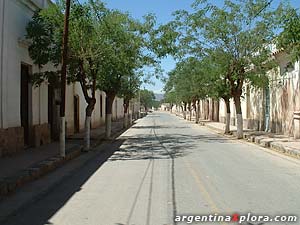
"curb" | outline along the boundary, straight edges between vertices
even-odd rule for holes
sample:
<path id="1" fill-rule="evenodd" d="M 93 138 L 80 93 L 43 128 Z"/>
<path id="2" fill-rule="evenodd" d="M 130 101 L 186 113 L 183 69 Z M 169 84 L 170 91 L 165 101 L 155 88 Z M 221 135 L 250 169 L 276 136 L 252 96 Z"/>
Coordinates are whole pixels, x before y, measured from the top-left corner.
<path id="1" fill-rule="evenodd" d="M 0 198 L 14 194 L 17 189 L 21 187 L 30 182 L 37 180 L 42 177 L 53 171 L 63 165 L 67 162 L 78 157 L 83 153 L 84 147 L 81 145 L 75 147 L 71 151 L 67 152 L 65 158 L 58 156 L 54 156 L 41 161 L 27 168 L 22 170 L 11 176 L 0 179 Z M 131 126 L 127 128 L 116 129 L 112 136 L 111 140 L 113 140 L 121 134 L 126 130 L 130 128 Z M 91 148 L 95 148 L 96 147 L 106 140 L 104 137 L 101 137 L 99 142 L 95 143 Z"/>
<path id="2" fill-rule="evenodd" d="M 282 140 L 278 141 L 278 139 L 264 136 L 269 134 L 266 132 L 258 132 L 254 134 L 249 131 L 247 132 L 249 133 L 244 133 L 243 137 L 244 138 L 239 140 L 243 140 L 254 143 L 260 146 L 283 154 L 297 159 L 300 159 L 300 150 L 297 150 L 290 147 L 284 146 L 279 142 L 286 142 L 290 141 L 286 138 L 282 138 Z M 229 136 L 227 135 L 233 136 L 237 133 L 234 131 L 229 134 L 224 134 L 222 130 L 210 125 L 206 122 L 199 122 L 198 124 L 201 126 L 205 126 L 223 136 Z"/>
<path id="3" fill-rule="evenodd" d="M 77 146 L 79 147 L 74 150 L 73 150 L 67 154 L 65 158 L 58 156 L 51 157 L 35 164 L 30 167 L 20 171 L 15 174 L 15 175 L 1 179 L 0 182 L 0 196 L 4 196 L 12 194 L 16 191 L 16 189 L 32 181 L 36 180 L 54 170 L 61 166 L 67 162 L 77 157 L 81 154 L 82 146 Z"/>
<path id="4" fill-rule="evenodd" d="M 7 221 L 7 217 L 8 218 L 16 213 L 20 210 L 24 208 L 28 204 L 40 198 L 54 188 L 58 184 L 63 180 L 59 179 L 54 181 L 52 180 L 51 184 L 46 187 L 41 191 L 33 192 L 35 193 L 33 197 L 25 198 L 23 197 L 28 194 L 25 192 L 22 193 L 22 189 L 16 189 L 19 187 L 31 181 L 35 186 L 35 182 L 39 182 L 40 178 L 48 173 L 51 177 L 51 172 L 55 173 L 56 171 L 59 172 L 58 167 L 61 167 L 65 164 L 72 159 L 84 157 L 83 163 L 80 165 L 72 169 L 67 169 L 66 177 L 70 176 L 73 171 L 80 169 L 81 166 L 85 165 L 92 159 L 94 154 L 102 154 L 107 150 L 105 149 L 100 151 L 93 149 L 108 143 L 104 140 L 102 142 L 92 148 L 89 152 L 92 152 L 93 155 L 83 154 L 83 146 L 79 146 L 79 149 L 75 149 L 67 154 L 65 158 L 62 158 L 58 156 L 52 157 L 38 163 L 33 166 L 22 171 L 16 177 L 11 180 L 12 181 L 9 185 L 8 182 L 9 178 L 5 179 L 5 182 L 0 183 L 0 191 L 2 188 L 7 192 L 7 186 L 14 187 L 13 192 L 8 192 L 5 197 L 0 195 L 0 207 L 6 209 L 0 213 L 0 223 Z M 113 134 L 113 138 L 110 143 L 113 143 L 119 135 L 120 136 L 126 129 L 119 129 Z M 18 186 L 18 182 L 15 178 L 24 179 L 25 182 Z M 12 193 L 16 191 L 17 196 L 19 194 L 18 198 L 21 198 L 21 201 L 15 199 L 14 193 Z M 1 201 L 2 199 L 5 201 Z M 8 202 L 5 200 L 9 200 Z"/>
<path id="5" fill-rule="evenodd" d="M 64 158 L 57 156 L 53 156 L 34 164 L 28 168 L 22 170 L 11 176 L 0 179 L 0 198 L 14 194 L 18 188 L 19 188 L 30 182 L 37 180 L 65 164 L 69 161 L 76 158 L 82 154 L 84 149 L 83 145 L 78 145 L 68 152 L 66 152 L 66 157 Z M 113 140 L 121 134 L 126 130 L 131 127 L 126 128 L 116 129 L 112 136 L 111 140 Z M 101 137 L 98 142 L 91 146 L 91 150 L 99 145 L 106 140 L 104 137 Z"/>
<path id="6" fill-rule="evenodd" d="M 244 134 L 244 139 L 242 140 L 248 140 L 246 141 L 254 143 L 262 147 L 275 151 L 294 158 L 299 159 L 300 159 L 300 151 L 298 151 L 292 148 L 282 145 L 281 141 L 282 142 L 288 142 L 288 139 L 286 138 L 281 138 L 283 139 L 279 141 L 278 138 L 276 141 L 276 138 L 268 137 L 264 136 L 264 134 L 269 134 L 267 133 L 262 133 L 264 132 L 256 134 L 248 133 Z"/>
<path id="7" fill-rule="evenodd" d="M 281 143 L 276 142 L 273 142 L 270 144 L 270 148 L 275 151 L 282 153 L 286 155 L 288 155 L 294 158 L 300 159 L 300 151 L 298 151 L 292 148 L 283 146 Z"/>

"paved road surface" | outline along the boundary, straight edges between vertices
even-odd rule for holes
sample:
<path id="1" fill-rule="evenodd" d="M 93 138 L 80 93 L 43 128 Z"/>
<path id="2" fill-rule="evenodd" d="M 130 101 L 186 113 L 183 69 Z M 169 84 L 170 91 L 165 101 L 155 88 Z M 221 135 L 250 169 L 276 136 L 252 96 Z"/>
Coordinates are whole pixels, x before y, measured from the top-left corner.
<path id="1" fill-rule="evenodd" d="M 284 215 L 288 214 L 299 215 L 300 207 L 300 162 L 261 149 L 255 145 L 240 141 L 227 139 L 212 132 L 203 127 L 191 123 L 169 114 L 156 112 L 142 119 L 134 126 L 122 135 L 112 148 L 119 149 L 109 159 L 106 163 L 99 167 L 100 159 L 96 158 L 84 166 L 75 174 L 38 200 L 27 207 L 9 221 L 8 225 L 40 225 L 44 224 L 67 225 L 157 225 L 188 224 L 184 222 L 173 222 L 174 215 L 188 215 L 219 214 L 230 215 L 234 213 L 245 214 L 249 212 L 262 215 Z M 203 223 L 206 224 L 235 224 L 223 222 L 224 223 Z M 278 224 L 289 224 L 282 222 Z"/>

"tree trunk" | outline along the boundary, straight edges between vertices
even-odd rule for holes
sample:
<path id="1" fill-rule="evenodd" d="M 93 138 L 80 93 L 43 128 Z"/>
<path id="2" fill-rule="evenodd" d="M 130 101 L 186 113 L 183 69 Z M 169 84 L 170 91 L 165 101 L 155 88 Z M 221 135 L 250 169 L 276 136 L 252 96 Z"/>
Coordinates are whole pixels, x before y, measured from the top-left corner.
<path id="1" fill-rule="evenodd" d="M 231 115 L 230 108 L 230 100 L 228 98 L 224 98 L 225 103 L 226 107 L 226 119 L 225 124 L 226 122 L 225 129 L 225 134 L 231 133 L 230 132 L 230 119 Z"/>
<path id="2" fill-rule="evenodd" d="M 129 115 L 129 125 L 130 127 L 133 123 L 133 114 L 131 113 L 127 114 Z"/>
<path id="3" fill-rule="evenodd" d="M 192 119 L 192 105 L 190 101 L 189 106 L 189 121 L 193 120 Z"/>
<path id="4" fill-rule="evenodd" d="M 205 112 L 206 116 L 205 114 L 205 119 L 209 120 L 209 100 L 206 100 L 205 106 L 206 106 Z"/>
<path id="5" fill-rule="evenodd" d="M 196 108 L 196 123 L 199 123 L 200 119 L 200 100 L 198 100 Z"/>
<path id="6" fill-rule="evenodd" d="M 184 103 L 184 107 L 183 118 L 186 119 L 187 105 L 187 103 Z"/>
<path id="7" fill-rule="evenodd" d="M 195 123 L 197 124 L 199 120 L 198 113 L 198 105 L 196 102 L 195 109 Z"/>
<path id="8" fill-rule="evenodd" d="M 237 122 L 237 138 L 239 139 L 243 138 L 243 120 L 241 106 L 240 95 L 236 95 L 235 97 L 234 95 L 234 101 L 236 110 Z"/>
<path id="9" fill-rule="evenodd" d="M 197 112 L 196 105 L 196 101 L 197 100 L 193 99 L 192 104 L 192 109 L 191 107 L 192 111 L 191 109 L 192 113 L 192 117 L 193 115 L 193 109 L 195 111 L 195 123 L 197 123 L 197 115 L 196 114 L 197 114 L 196 110 Z M 192 121 L 192 118 L 191 119 Z"/>
<path id="10" fill-rule="evenodd" d="M 215 100 L 214 104 L 215 102 L 214 106 L 215 110 L 214 108 L 214 121 L 219 122 L 219 100 Z"/>
<path id="11" fill-rule="evenodd" d="M 63 33 L 62 54 L 62 61 L 61 80 L 61 84 L 60 115 L 60 156 L 64 158 L 66 156 L 65 149 L 65 136 L 66 132 L 65 127 L 65 111 L 66 91 L 66 78 L 67 70 L 68 52 L 68 48 L 69 28 L 69 16 L 70 12 L 71 2 L 72 1 L 68 0 L 66 2 L 66 8 L 64 18 L 64 29 Z"/>
<path id="12" fill-rule="evenodd" d="M 64 115 L 63 118 L 61 115 L 60 120 L 60 155 L 61 157 L 65 157 L 65 119 Z"/>
<path id="13" fill-rule="evenodd" d="M 205 104 L 206 100 L 201 100 L 202 107 L 201 110 L 201 119 L 204 119 L 205 121 L 205 109 L 206 111 Z"/>
<path id="14" fill-rule="evenodd" d="M 210 111 L 209 112 L 209 120 L 214 121 L 214 107 L 215 109 L 214 104 L 215 100 L 213 99 L 211 99 L 209 103 L 209 107 Z"/>
<path id="15" fill-rule="evenodd" d="M 180 110 L 179 113 L 180 115 L 182 113 L 183 115 L 184 109 L 182 105 L 180 105 L 181 112 Z"/>
<path id="16" fill-rule="evenodd" d="M 105 121 L 106 127 L 106 138 L 110 138 L 111 137 L 112 121 L 112 107 L 115 96 L 115 94 L 113 94 L 107 93 L 106 100 L 106 123 Z"/>
<path id="17" fill-rule="evenodd" d="M 123 126 L 125 129 L 128 128 L 129 124 L 128 117 L 128 113 L 126 113 L 128 112 L 124 113 L 124 117 Z"/>
<path id="18" fill-rule="evenodd" d="M 96 105 L 96 100 L 95 98 L 91 98 L 88 103 L 87 108 L 86 106 L 86 111 L 85 128 L 85 138 L 84 143 L 85 141 L 85 148 L 84 148 L 87 152 L 90 148 L 90 142 L 91 124 L 91 119 L 92 113 L 94 109 L 95 103 Z"/>
<path id="19" fill-rule="evenodd" d="M 128 116 L 129 100 L 125 99 L 124 102 L 124 125 L 123 123 L 124 128 L 128 128 L 129 125 L 128 120 L 129 119 Z"/>

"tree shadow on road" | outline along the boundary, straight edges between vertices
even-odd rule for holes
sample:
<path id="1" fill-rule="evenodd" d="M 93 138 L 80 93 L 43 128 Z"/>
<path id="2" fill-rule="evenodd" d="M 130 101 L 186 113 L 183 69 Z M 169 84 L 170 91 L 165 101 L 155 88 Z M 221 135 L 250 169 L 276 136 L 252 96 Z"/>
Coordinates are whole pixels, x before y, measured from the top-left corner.
<path id="1" fill-rule="evenodd" d="M 90 178 L 114 153 L 123 143 L 125 139 L 118 139 L 112 143 L 105 143 L 99 147 L 97 152 L 91 152 L 86 154 L 94 154 L 94 156 L 85 162 L 84 165 L 80 166 L 69 174 L 64 177 L 64 179 L 59 181 L 55 186 L 31 200 L 31 201 L 21 208 L 14 212 L 14 214 L 8 217 L 3 220 L 2 216 L 0 211 L 1 225 L 38 225 L 53 224 L 50 220 L 56 213 L 60 211 L 67 202 L 71 199 L 73 195 L 82 190 L 82 187 Z M 28 187 L 24 186 L 25 190 L 23 192 L 30 191 L 28 192 L 33 192 L 35 186 L 45 185 L 46 180 L 42 184 L 44 178 L 31 183 L 32 186 Z M 55 171 L 46 176 L 45 179 L 53 174 L 59 171 Z M 18 192 L 22 192 L 21 188 Z M 74 161 L 76 165 L 76 158 Z"/>
<path id="2" fill-rule="evenodd" d="M 137 135 L 134 137 L 128 137 L 121 147 L 111 156 L 109 160 L 113 161 L 120 160 L 136 160 L 159 159 L 167 159 L 171 157 L 176 158 L 185 156 L 189 154 L 193 151 L 208 151 L 210 148 L 199 147 L 199 143 L 230 143 L 228 139 L 222 137 L 218 137 L 214 135 L 200 135 L 166 134 L 161 135 L 154 135 L 150 136 L 141 135 Z"/>
<path id="3" fill-rule="evenodd" d="M 156 134 L 154 130 L 152 130 L 152 135 L 147 135 L 123 136 L 112 143 L 105 144 L 98 150 L 103 149 L 97 153 L 87 153 L 90 154 L 95 154 L 95 156 L 89 160 L 82 166 L 79 167 L 52 188 L 37 198 L 32 200 L 32 202 L 19 210 L 13 216 L 9 217 L 6 221 L 0 224 L 13 225 L 38 225 L 51 224 L 51 218 L 62 209 L 67 202 L 75 195 L 90 178 L 107 160 L 111 161 L 122 160 L 141 160 L 156 159 L 158 160 L 171 159 L 174 168 L 174 159 L 185 156 L 192 153 L 192 151 L 209 151 L 209 147 L 199 147 L 199 143 L 229 143 L 230 140 L 214 135 L 196 135 L 174 134 Z M 36 191 L 29 188 L 27 188 L 27 191 Z M 36 181 L 40 183 L 43 179 Z M 175 186 L 173 191 L 175 197 Z M 176 204 L 174 203 L 176 210 Z"/>
<path id="4" fill-rule="evenodd" d="M 190 127 L 188 126 L 170 126 L 159 125 L 155 126 L 133 126 L 132 129 L 143 129 L 147 130 L 152 129 L 190 129 Z"/>

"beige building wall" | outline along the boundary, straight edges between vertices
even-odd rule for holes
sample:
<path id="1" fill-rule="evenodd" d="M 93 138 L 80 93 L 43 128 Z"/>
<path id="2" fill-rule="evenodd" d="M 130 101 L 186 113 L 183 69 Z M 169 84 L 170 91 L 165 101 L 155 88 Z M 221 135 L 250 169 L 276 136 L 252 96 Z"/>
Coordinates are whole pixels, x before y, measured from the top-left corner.
<path id="1" fill-rule="evenodd" d="M 278 52 L 275 56 L 279 63 L 279 67 L 269 72 L 269 90 L 265 89 L 252 89 L 250 93 L 250 97 L 248 101 L 248 105 L 246 108 L 246 113 L 248 109 L 248 114 L 246 118 L 248 121 L 248 128 L 257 130 L 268 131 L 293 136 L 294 130 L 294 112 L 299 110 L 300 99 L 299 94 L 299 80 L 300 82 L 299 73 L 299 62 L 292 64 L 289 63 L 290 61 L 288 55 L 283 52 Z M 266 117 L 268 104 L 269 106 L 269 119 Z M 288 63 L 290 65 L 291 66 L 287 67 Z"/>
<path id="2" fill-rule="evenodd" d="M 24 149 L 24 146 L 37 146 L 50 143 L 50 128 L 48 114 L 48 99 L 49 95 L 48 90 L 48 84 L 44 83 L 38 87 L 33 87 L 29 82 L 28 87 L 28 94 L 24 95 L 21 94 L 21 65 L 25 65 L 29 72 L 29 76 L 34 73 L 39 72 L 39 68 L 34 64 L 28 53 L 29 42 L 25 39 L 26 33 L 26 27 L 36 10 L 46 7 L 50 4 L 51 0 L 0 0 L 0 100 L 0 156 L 13 154 Z M 67 86 L 66 97 L 66 110 L 67 134 L 75 133 L 74 110 L 74 96 L 78 97 L 78 112 L 79 132 L 84 129 L 86 103 L 79 83 L 75 83 Z M 94 112 L 92 116 L 92 128 L 97 127 L 105 122 L 105 93 L 97 91 L 96 97 L 97 101 Z M 28 130 L 22 126 L 21 103 L 24 96 L 28 96 L 28 126 Z M 123 118 L 123 100 L 118 98 L 115 101 L 113 108 L 114 119 Z M 51 106 L 55 108 L 56 112 L 50 115 L 56 118 L 56 134 L 57 132 L 57 121 L 59 109 L 57 105 Z M 44 67 L 44 70 L 57 70 L 49 65 Z M 100 107 L 100 94 L 102 97 L 102 118 Z"/>
<path id="3" fill-rule="evenodd" d="M 122 98 L 116 97 L 115 97 L 112 108 L 112 119 L 114 120 L 118 120 L 123 118 L 124 116 L 124 102 Z"/>
<path id="4" fill-rule="evenodd" d="M 93 114 L 92 115 L 92 128 L 95 128 L 100 126 L 104 124 L 105 122 L 105 96 L 106 96 L 104 92 L 102 91 L 97 91 L 96 94 L 96 103 Z M 101 108 L 100 102 L 100 98 L 102 98 L 102 106 Z M 101 109 L 102 111 L 102 117 L 101 114 Z"/>
<path id="5" fill-rule="evenodd" d="M 79 82 L 75 83 L 67 86 L 66 95 L 66 111 L 67 133 L 69 136 L 79 131 L 80 132 L 84 131 L 85 127 L 85 120 L 86 114 L 85 112 L 87 105 Z M 95 95 L 96 97 L 96 103 L 92 115 L 91 124 L 91 128 L 96 128 L 101 126 L 105 124 L 106 95 L 104 91 L 97 90 Z M 112 120 L 122 119 L 124 117 L 123 100 L 124 99 L 116 97 L 113 103 L 112 114 Z M 76 131 L 75 118 L 75 98 L 77 98 L 78 104 L 78 111 L 79 113 L 77 119 L 80 121 L 76 122 L 79 124 L 79 130 Z M 102 97 L 102 105 L 100 99 Z"/>
<path id="6" fill-rule="evenodd" d="M 49 4 L 49 0 L 36 0 L 32 1 L 26 0 L 1 0 L 0 3 L 0 76 L 0 154 L 7 155 L 12 154 L 24 148 L 24 135 L 28 137 L 25 144 L 38 146 L 49 142 L 48 112 L 47 103 L 47 95 L 48 89 L 46 83 L 38 87 L 32 87 L 29 83 L 28 88 L 28 133 L 21 125 L 21 64 L 26 65 L 30 74 L 38 71 L 37 66 L 34 66 L 32 61 L 29 56 L 28 51 L 28 43 L 25 39 L 26 31 L 26 27 L 36 9 L 45 7 Z"/>
<path id="7" fill-rule="evenodd" d="M 140 103 L 138 98 L 135 98 L 131 100 L 129 106 L 129 114 L 132 114 L 132 116 L 134 119 L 138 119 L 139 117 Z"/>
<path id="8" fill-rule="evenodd" d="M 276 56 L 276 58 L 279 62 L 279 67 L 277 71 L 273 71 L 271 78 L 270 91 L 271 115 L 270 122 L 270 128 L 272 132 L 276 132 L 286 134 L 292 136 L 294 132 L 294 123 L 293 116 L 294 112 L 300 110 L 300 81 L 299 62 L 293 64 L 289 64 L 289 59 L 287 55 L 283 52 L 279 52 Z"/>
<path id="9" fill-rule="evenodd" d="M 244 128 L 254 129 L 255 130 L 268 131 L 293 136 L 295 132 L 300 132 L 295 130 L 295 126 L 294 113 L 300 110 L 300 79 L 299 62 L 291 64 L 289 57 L 287 54 L 281 51 L 274 55 L 279 65 L 277 68 L 268 72 L 269 80 L 269 91 L 267 88 L 263 89 L 250 87 L 245 83 L 245 92 L 241 102 L 243 118 L 244 118 Z M 220 121 L 225 122 L 226 109 L 224 101 L 220 99 Z M 233 99 L 231 99 L 231 125 L 236 125 L 235 110 Z M 269 120 L 267 116 L 267 105 L 269 106 Z M 268 103 L 268 97 L 269 99 L 269 105 Z"/>
<path id="10" fill-rule="evenodd" d="M 223 99 L 220 99 L 219 108 L 219 114 L 220 122 L 225 123 L 226 121 L 226 114 L 227 110 L 226 112 L 226 107 L 225 103 Z"/>

